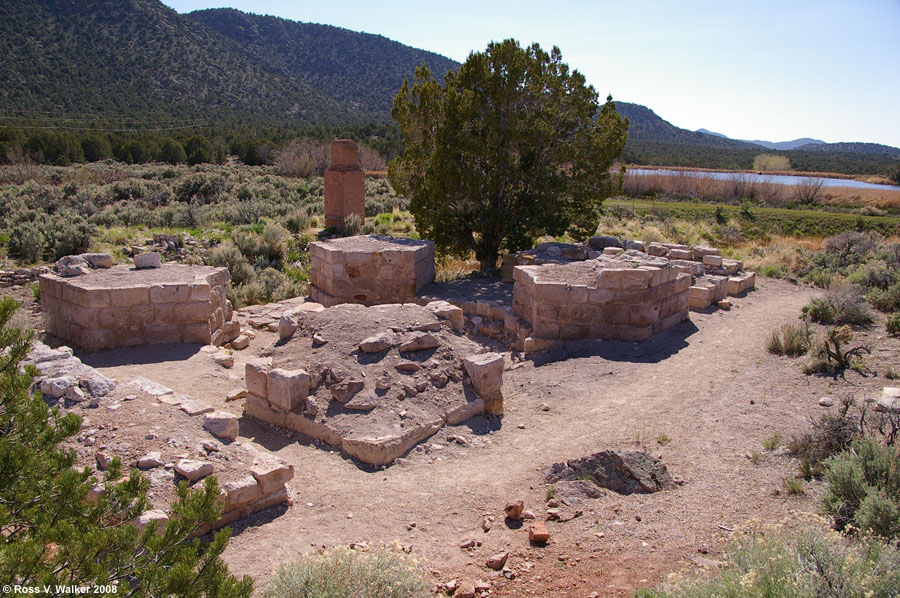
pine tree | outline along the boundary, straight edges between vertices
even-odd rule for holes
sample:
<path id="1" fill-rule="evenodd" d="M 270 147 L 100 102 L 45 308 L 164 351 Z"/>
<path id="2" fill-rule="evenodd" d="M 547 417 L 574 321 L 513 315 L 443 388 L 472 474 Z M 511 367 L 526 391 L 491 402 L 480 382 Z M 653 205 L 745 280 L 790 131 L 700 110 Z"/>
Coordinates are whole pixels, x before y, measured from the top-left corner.
<path id="1" fill-rule="evenodd" d="M 548 54 L 536 44 L 523 49 L 512 39 L 489 45 L 484 53 L 472 53 L 458 72 L 447 73 L 443 87 L 423 66 L 417 69 L 413 86 L 406 80 L 394 101 L 392 116 L 398 124 L 406 144 L 405 152 L 389 164 L 389 179 L 397 192 L 410 198 L 410 209 L 421 237 L 432 239 L 441 250 L 465 256 L 473 250 L 483 269 L 494 268 L 501 248 L 512 251 L 530 247 L 540 235 L 561 235 L 577 220 L 579 232 L 596 220 L 600 205 L 612 188 L 609 168 L 626 143 L 628 121 L 620 118 L 610 97 L 598 113 L 597 93 L 577 70 L 569 70 L 556 47 Z"/>
<path id="2" fill-rule="evenodd" d="M 199 526 L 213 521 L 220 515 L 219 490 L 214 479 L 209 477 L 202 491 L 192 491 L 182 482 L 170 519 L 162 530 L 150 525 L 141 533 L 131 521 L 148 508 L 148 481 L 134 471 L 124 479 L 120 461 L 113 460 L 103 480 L 96 480 L 89 469 L 77 470 L 75 453 L 60 444 L 80 431 L 81 419 L 77 415 L 48 408 L 39 395 L 29 392 L 37 371 L 32 365 L 21 369 L 21 362 L 28 353 L 33 335 L 9 325 L 18 304 L 9 297 L 0 298 L 0 583 L 24 586 L 115 586 L 114 590 L 96 593 L 105 596 L 148 596 L 242 598 L 252 594 L 251 579 L 236 580 L 219 558 L 230 536 L 230 530 L 219 531 L 210 543 L 192 536 Z M 103 490 L 92 500 L 87 499 L 92 488 Z"/>

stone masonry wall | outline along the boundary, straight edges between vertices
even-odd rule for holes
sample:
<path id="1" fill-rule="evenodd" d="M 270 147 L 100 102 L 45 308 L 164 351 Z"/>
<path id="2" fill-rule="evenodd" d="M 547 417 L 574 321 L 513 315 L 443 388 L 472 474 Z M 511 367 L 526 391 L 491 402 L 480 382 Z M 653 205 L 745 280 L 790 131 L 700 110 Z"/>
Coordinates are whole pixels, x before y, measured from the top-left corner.
<path id="1" fill-rule="evenodd" d="M 680 271 L 663 260 L 644 259 L 627 256 L 615 257 L 602 256 L 607 260 L 533 266 L 518 266 L 514 268 L 515 282 L 513 304 L 514 311 L 532 326 L 534 337 L 549 339 L 599 338 L 622 341 L 638 341 L 650 338 L 653 334 L 681 322 L 687 318 L 691 275 Z"/>
<path id="2" fill-rule="evenodd" d="M 421 289 L 431 283 L 435 278 L 433 242 L 371 235 L 367 236 L 339 238 L 310 244 L 311 265 L 310 270 L 310 299 L 328 307 L 343 303 L 354 303 L 370 306 L 380 304 L 410 302 Z"/>
<path id="3" fill-rule="evenodd" d="M 234 338 L 239 331 L 237 322 L 231 320 L 232 308 L 224 295 L 230 273 L 224 268 L 165 264 L 159 269 L 137 270 L 123 265 L 73 278 L 65 278 L 52 274 L 40 275 L 41 304 L 46 331 L 90 352 L 119 347 L 158 343 L 186 343 L 221 344 Z"/>

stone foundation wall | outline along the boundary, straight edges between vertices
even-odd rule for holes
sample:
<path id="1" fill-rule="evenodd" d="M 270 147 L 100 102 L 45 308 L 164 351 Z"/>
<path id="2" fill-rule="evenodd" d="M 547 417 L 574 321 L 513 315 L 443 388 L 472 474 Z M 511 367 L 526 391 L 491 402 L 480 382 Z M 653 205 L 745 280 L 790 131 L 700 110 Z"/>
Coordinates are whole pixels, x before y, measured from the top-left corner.
<path id="1" fill-rule="evenodd" d="M 566 339 L 597 338 L 622 341 L 640 341 L 687 319 L 691 276 L 672 267 L 668 264 L 649 261 L 647 266 L 613 258 L 598 266 L 592 280 L 584 282 L 582 276 L 572 276 L 580 282 L 562 282 L 566 277 L 560 273 L 567 265 L 518 266 L 513 269 L 515 282 L 513 305 L 514 311 L 531 325 L 534 337 L 545 339 Z M 588 262 L 570 264 L 574 268 L 591 269 Z"/>
<path id="2" fill-rule="evenodd" d="M 381 304 L 410 302 L 420 290 L 432 282 L 435 276 L 434 261 L 434 244 L 430 241 L 420 241 L 372 235 L 368 236 L 339 238 L 310 244 L 311 265 L 310 270 L 310 299 L 328 307 L 343 303 L 355 303 L 369 306 Z"/>
<path id="3" fill-rule="evenodd" d="M 225 297 L 225 290 L 229 277 L 228 269 L 199 266 L 167 265 L 157 269 L 137 270 L 123 265 L 73 278 L 65 278 L 52 274 L 40 275 L 41 304 L 45 331 L 69 342 L 78 347 L 91 352 L 119 347 L 158 343 L 186 343 L 221 344 L 233 339 L 239 331 L 238 323 L 232 320 L 232 307 Z"/>

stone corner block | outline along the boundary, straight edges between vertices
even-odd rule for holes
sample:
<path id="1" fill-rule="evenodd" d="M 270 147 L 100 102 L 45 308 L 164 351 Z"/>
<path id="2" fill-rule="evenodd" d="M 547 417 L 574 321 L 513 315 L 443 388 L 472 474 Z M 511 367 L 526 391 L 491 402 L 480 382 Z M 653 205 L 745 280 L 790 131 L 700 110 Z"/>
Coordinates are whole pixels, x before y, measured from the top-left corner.
<path id="1" fill-rule="evenodd" d="M 307 398 L 309 391 L 309 374 L 303 370 L 285 370 L 277 368 L 270 370 L 267 374 L 267 399 L 273 405 L 286 411 L 290 411 L 296 408 Z"/>

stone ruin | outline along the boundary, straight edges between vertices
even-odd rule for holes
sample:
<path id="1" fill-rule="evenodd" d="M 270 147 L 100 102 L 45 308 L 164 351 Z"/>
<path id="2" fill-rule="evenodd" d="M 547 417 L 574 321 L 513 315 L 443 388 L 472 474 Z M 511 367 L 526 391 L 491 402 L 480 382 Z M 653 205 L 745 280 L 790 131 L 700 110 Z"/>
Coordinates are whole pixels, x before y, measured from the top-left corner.
<path id="1" fill-rule="evenodd" d="M 585 245 L 549 243 L 504 258 L 503 279 L 514 283 L 512 312 L 526 322 L 517 322 L 506 313 L 497 314 L 516 339 L 515 347 L 528 352 L 548 348 L 555 340 L 587 338 L 627 341 L 646 340 L 656 333 L 687 319 L 689 309 L 704 310 L 730 296 L 737 296 L 755 287 L 756 273 L 744 271 L 742 262 L 723 258 L 719 250 L 711 247 L 619 240 L 611 237 L 594 237 Z"/>
<path id="2" fill-rule="evenodd" d="M 331 157 L 330 165 L 324 173 L 325 189 L 324 209 L 325 213 L 325 227 L 343 228 L 345 218 L 351 215 L 357 215 L 363 220 L 365 216 L 365 187 L 364 174 L 359 166 L 357 142 L 349 139 L 337 139 L 332 144 L 330 150 Z"/>
<path id="3" fill-rule="evenodd" d="M 267 423 L 286 428 L 341 449 L 361 461 L 373 465 L 387 465 L 447 425 L 456 425 L 480 413 L 501 414 L 503 410 L 502 381 L 504 358 L 457 332 L 463 328 L 463 310 L 438 300 L 425 306 L 392 304 L 369 307 L 345 303 L 328 309 L 316 304 L 307 304 L 284 313 L 279 326 L 281 341 L 273 346 L 269 356 L 250 361 L 246 366 L 246 414 Z"/>
<path id="4" fill-rule="evenodd" d="M 230 273 L 224 268 L 168 264 L 160 265 L 158 253 L 135 255 L 135 268 L 126 265 L 112 266 L 112 260 L 96 258 L 99 254 L 63 258 L 57 265 L 58 274 L 42 274 L 39 278 L 44 327 L 47 332 L 89 352 L 129 346 L 159 343 L 180 343 L 223 344 L 233 340 L 239 334 L 239 326 L 232 318 L 232 306 L 224 295 Z"/>
<path id="5" fill-rule="evenodd" d="M 680 271 L 664 259 L 628 254 L 617 256 L 603 255 L 593 260 L 563 264 L 547 264 L 515 267 L 515 278 L 513 310 L 533 327 L 533 336 L 548 339 L 569 339 L 598 338 L 623 341 L 639 341 L 649 339 L 653 334 L 682 322 L 688 317 L 689 289 L 692 275 Z"/>
<path id="6" fill-rule="evenodd" d="M 356 303 L 368 306 L 387 303 L 409 302 L 426 286 L 435 280 L 434 242 L 375 235 L 338 238 L 310 243 L 310 285 L 309 294 L 313 301 L 329 306 L 345 303 Z"/>

